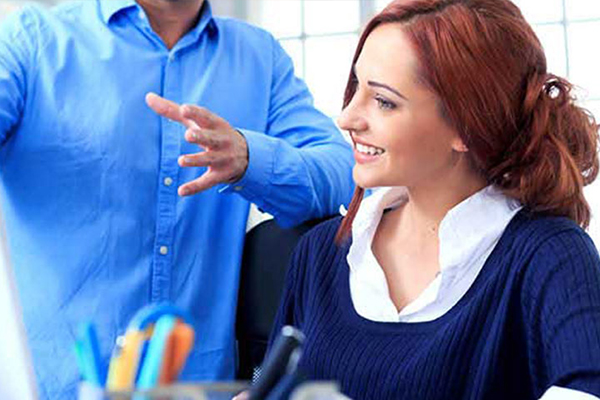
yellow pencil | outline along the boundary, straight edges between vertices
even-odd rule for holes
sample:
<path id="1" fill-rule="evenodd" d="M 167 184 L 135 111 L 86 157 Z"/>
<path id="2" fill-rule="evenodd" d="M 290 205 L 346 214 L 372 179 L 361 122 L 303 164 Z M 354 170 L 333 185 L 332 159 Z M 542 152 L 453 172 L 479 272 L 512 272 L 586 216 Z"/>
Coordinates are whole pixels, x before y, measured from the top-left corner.
<path id="1" fill-rule="evenodd" d="M 143 331 L 133 330 L 128 330 L 123 341 L 122 349 L 115 360 L 111 360 L 109 371 L 109 377 L 107 387 L 110 390 L 130 390 L 134 389 L 136 376 L 140 360 L 142 349 L 145 342 L 151 335 L 150 330 Z"/>

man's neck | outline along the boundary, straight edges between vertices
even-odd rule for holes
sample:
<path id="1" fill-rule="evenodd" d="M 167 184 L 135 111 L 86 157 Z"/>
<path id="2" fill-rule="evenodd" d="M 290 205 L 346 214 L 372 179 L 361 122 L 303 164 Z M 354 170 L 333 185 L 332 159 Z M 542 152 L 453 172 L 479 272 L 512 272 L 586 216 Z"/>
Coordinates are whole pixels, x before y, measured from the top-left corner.
<path id="1" fill-rule="evenodd" d="M 194 28 L 198 21 L 204 0 L 136 0 L 139 5 L 143 8 L 155 33 L 160 36 L 166 46 L 170 49 L 187 33 Z"/>

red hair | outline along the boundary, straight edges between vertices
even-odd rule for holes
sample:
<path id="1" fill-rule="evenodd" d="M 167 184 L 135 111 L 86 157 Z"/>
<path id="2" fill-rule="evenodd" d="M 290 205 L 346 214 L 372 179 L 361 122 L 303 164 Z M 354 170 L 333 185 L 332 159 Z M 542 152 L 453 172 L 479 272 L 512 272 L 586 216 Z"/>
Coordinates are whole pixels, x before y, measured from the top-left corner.
<path id="1" fill-rule="evenodd" d="M 571 84 L 564 79 L 548 73 L 544 51 L 537 37 L 516 6 L 510 0 L 395 0 L 368 23 L 358 43 L 344 97 L 344 108 L 348 105 L 355 93 L 357 84 L 354 68 L 369 34 L 381 24 L 399 23 L 412 46 L 419 64 L 417 73 L 420 81 L 437 95 L 441 115 L 458 133 L 468 148 L 472 164 L 490 184 L 495 184 L 507 195 L 518 200 L 531 211 L 569 217 L 585 228 L 589 224 L 590 210 L 583 194 L 583 186 L 592 182 L 598 174 L 598 126 L 590 113 L 576 105 Z M 349 236 L 352 223 L 364 194 L 364 189 L 358 187 L 336 238 L 338 243 Z"/>

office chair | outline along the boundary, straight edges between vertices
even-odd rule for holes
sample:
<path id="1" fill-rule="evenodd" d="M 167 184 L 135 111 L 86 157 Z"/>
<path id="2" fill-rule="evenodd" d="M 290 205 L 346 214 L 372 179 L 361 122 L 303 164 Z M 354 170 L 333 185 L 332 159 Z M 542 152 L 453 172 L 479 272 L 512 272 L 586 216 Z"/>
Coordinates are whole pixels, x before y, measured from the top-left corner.
<path id="1" fill-rule="evenodd" d="M 264 222 L 255 227 L 246 234 L 246 239 L 243 253 L 239 297 L 236 319 L 236 333 L 238 349 L 238 359 L 237 380 L 254 380 L 260 372 L 260 366 L 265 354 L 270 333 L 281 298 L 289 260 L 296 245 L 301 236 L 324 219 L 307 222 L 291 229 L 282 229 L 272 220 Z"/>

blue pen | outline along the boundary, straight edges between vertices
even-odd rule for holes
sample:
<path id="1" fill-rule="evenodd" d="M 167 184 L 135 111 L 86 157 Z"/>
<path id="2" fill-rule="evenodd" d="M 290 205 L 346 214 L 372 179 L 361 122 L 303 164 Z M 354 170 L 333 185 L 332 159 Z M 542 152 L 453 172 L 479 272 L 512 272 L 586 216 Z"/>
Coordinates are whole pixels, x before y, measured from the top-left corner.
<path id="1" fill-rule="evenodd" d="M 145 358 L 144 358 L 139 377 L 137 387 L 140 390 L 148 390 L 156 386 L 158 382 L 163 362 L 163 357 L 168 340 L 174 328 L 177 321 L 177 317 L 173 315 L 162 315 L 155 324 L 153 335 L 149 342 Z"/>
<path id="2" fill-rule="evenodd" d="M 76 339 L 74 349 L 77 363 L 80 373 L 81 379 L 87 381 L 90 374 L 88 370 L 88 366 L 85 360 L 84 352 L 82 348 L 82 345 L 79 339 Z"/>
<path id="3" fill-rule="evenodd" d="M 94 385 L 100 387 L 104 387 L 106 379 L 104 368 L 102 366 L 97 334 L 93 324 L 87 322 L 80 325 L 79 334 L 78 345 L 81 358 L 80 362 L 83 364 L 83 371 L 85 380 Z"/>
<path id="4" fill-rule="evenodd" d="M 148 349 L 149 340 L 146 340 L 142 345 L 139 358 L 140 360 L 144 360 L 146 356 Z M 138 362 L 137 370 L 135 376 L 135 382 L 138 382 L 141 374 L 142 364 L 142 362 Z"/>

